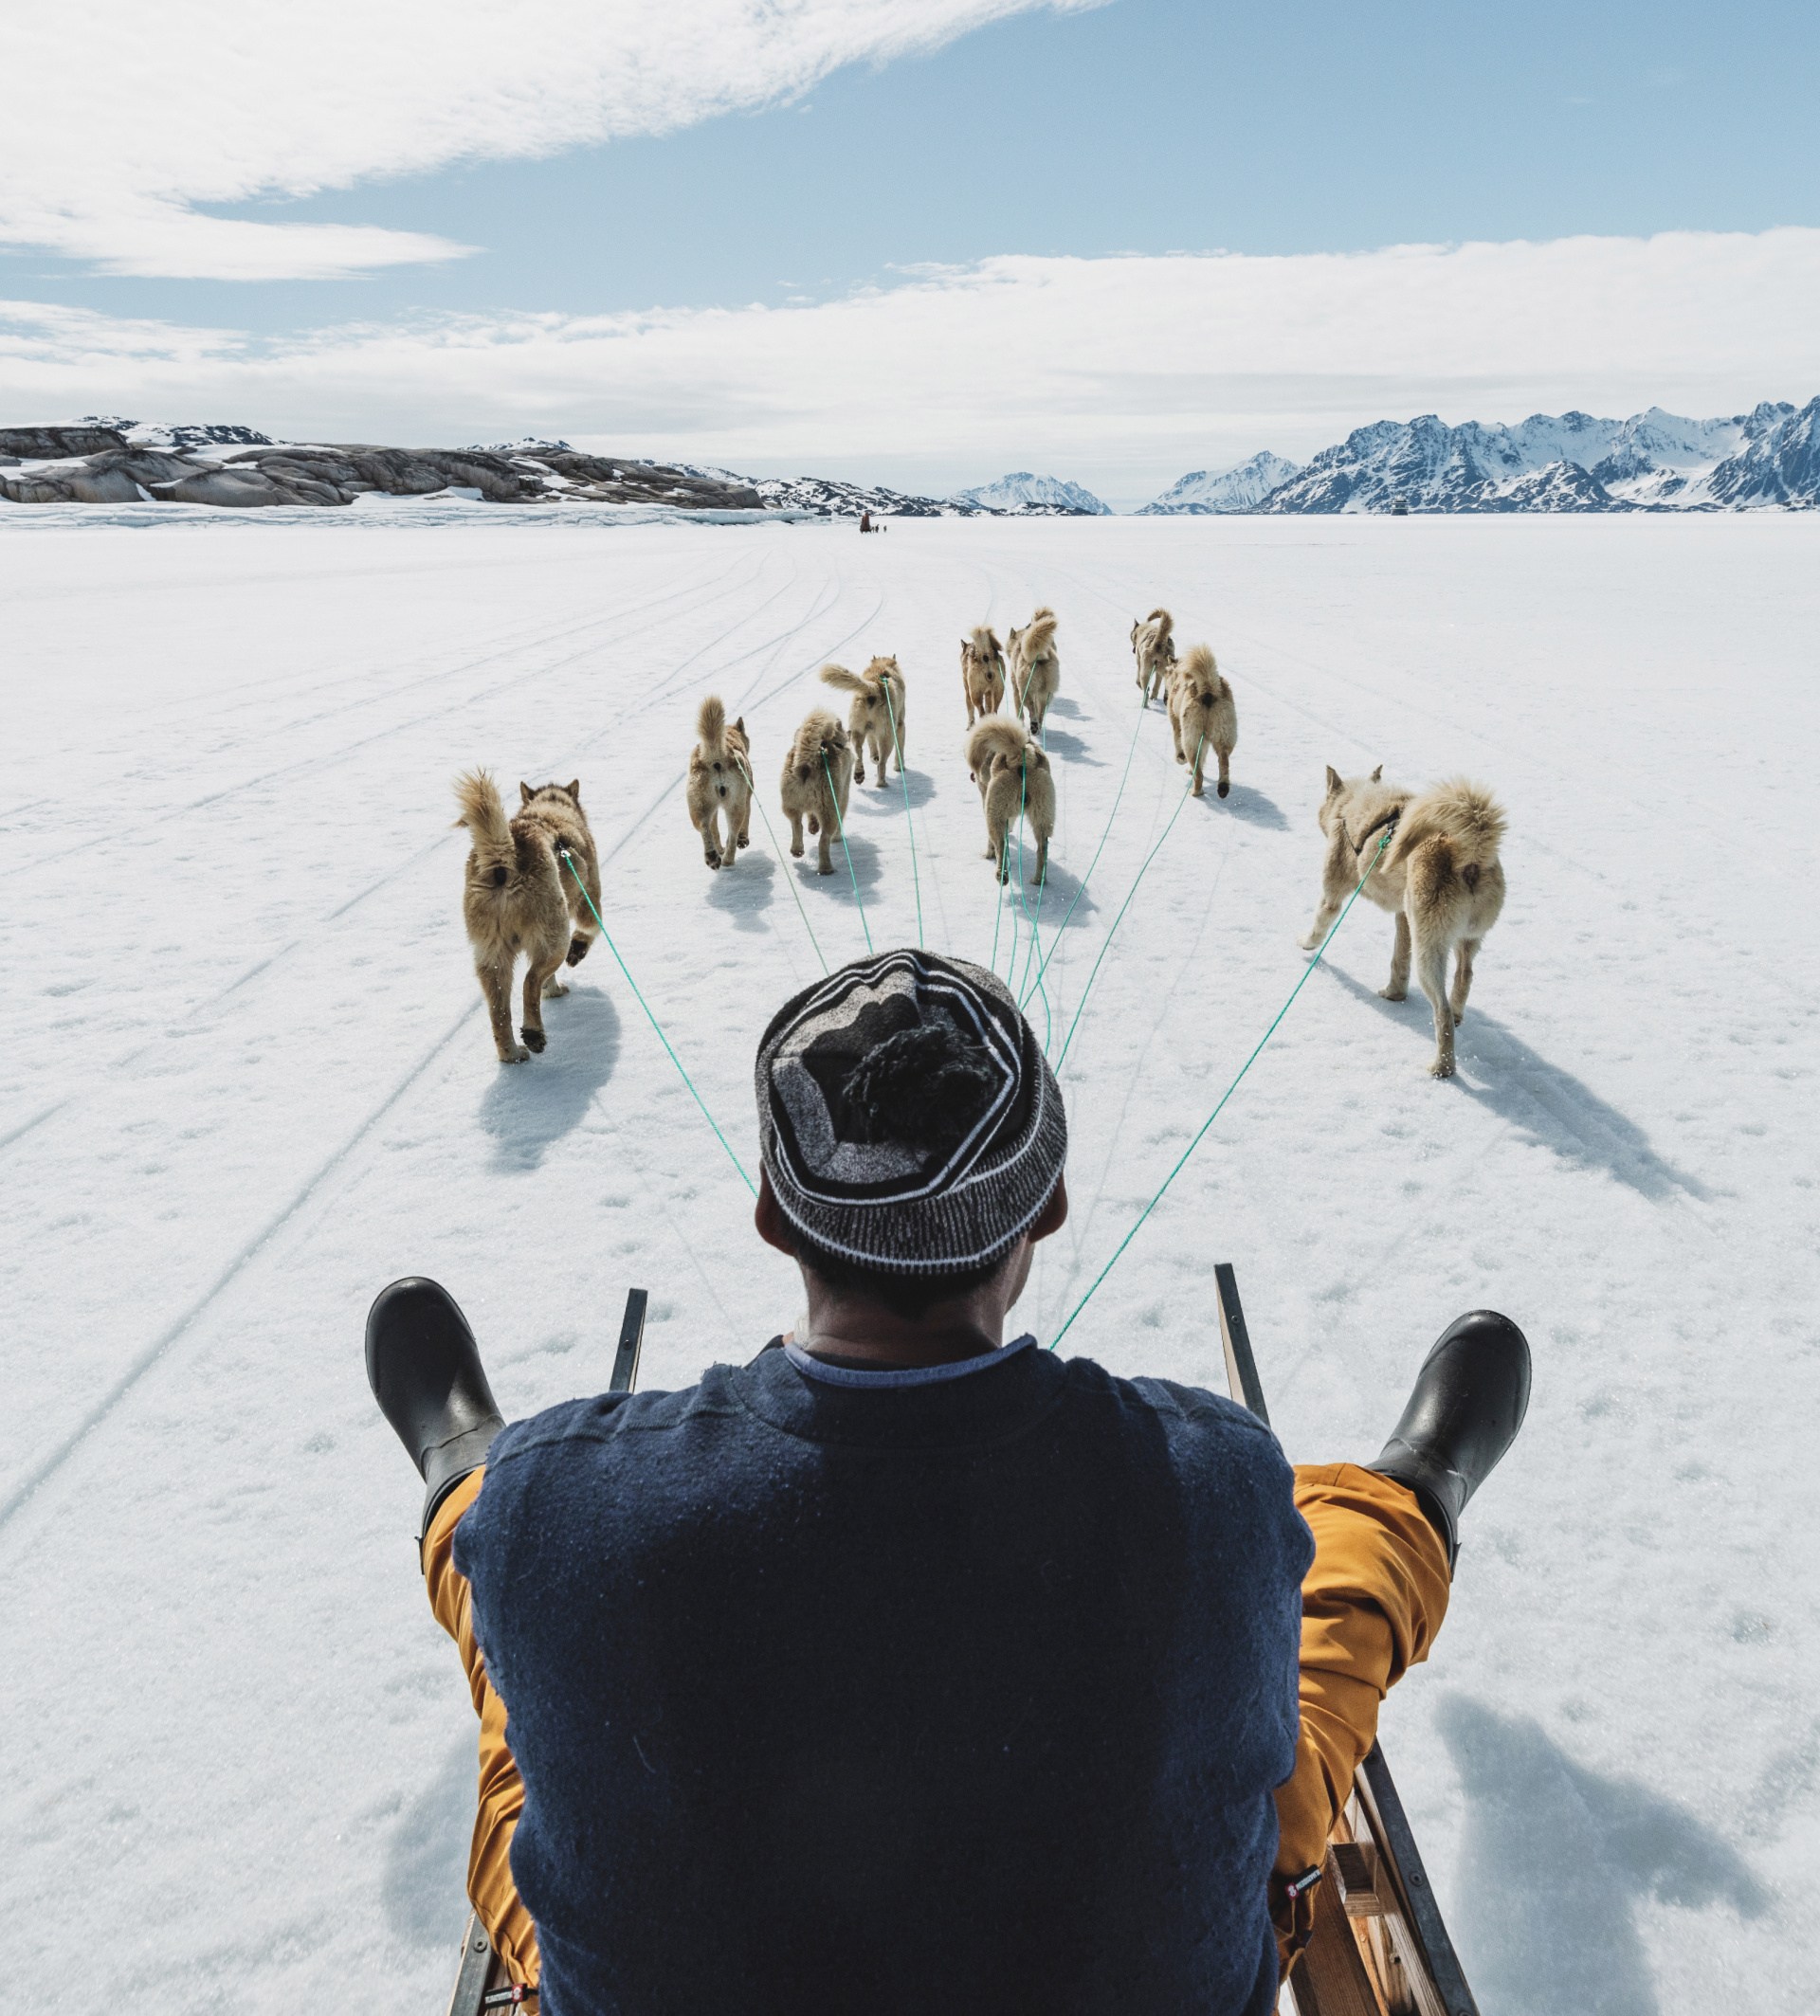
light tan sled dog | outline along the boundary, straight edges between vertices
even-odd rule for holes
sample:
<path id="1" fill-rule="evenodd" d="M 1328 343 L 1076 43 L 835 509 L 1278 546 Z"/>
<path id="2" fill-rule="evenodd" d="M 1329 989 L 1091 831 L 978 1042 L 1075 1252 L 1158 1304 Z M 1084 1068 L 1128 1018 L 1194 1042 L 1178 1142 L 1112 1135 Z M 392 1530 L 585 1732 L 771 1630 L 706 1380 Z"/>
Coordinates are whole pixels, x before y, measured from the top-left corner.
<path id="1" fill-rule="evenodd" d="M 847 735 L 832 713 L 819 708 L 809 715 L 797 730 L 787 755 L 781 781 L 782 808 L 792 828 L 792 856 L 804 856 L 803 826 L 806 820 L 810 833 L 819 835 L 819 873 L 832 875 L 831 844 L 845 817 L 855 763 Z"/>
<path id="2" fill-rule="evenodd" d="M 1057 619 L 1053 610 L 1046 607 L 1036 609 L 1028 626 L 1010 631 L 1008 643 L 1009 673 L 1015 715 L 1028 715 L 1031 734 L 1040 736 L 1048 707 L 1060 687 L 1059 655 L 1055 642 Z"/>
<path id="3" fill-rule="evenodd" d="M 905 683 L 895 657 L 874 657 L 863 674 L 855 674 L 837 664 L 826 664 L 819 675 L 826 684 L 853 696 L 847 728 L 853 754 L 855 782 L 865 782 L 865 759 L 869 748 L 880 787 L 886 785 L 889 760 L 895 749 L 901 774 L 905 738 Z"/>
<path id="4" fill-rule="evenodd" d="M 970 730 L 979 717 L 997 712 L 1005 693 L 1006 676 L 1004 652 L 992 627 L 981 625 L 974 628 L 970 637 L 961 641 L 960 661 Z"/>
<path id="5" fill-rule="evenodd" d="M 601 888 L 594 845 L 579 798 L 579 781 L 533 789 L 520 783 L 521 809 L 509 823 L 493 778 L 482 770 L 460 774 L 454 787 L 462 813 L 455 824 L 470 831 L 471 848 L 465 866 L 464 916 L 500 1062 L 515 1063 L 546 1047 L 540 1002 L 568 992 L 555 976 L 564 961 L 573 966 L 586 954 L 599 929 L 574 876 L 558 857 L 566 850 L 598 908 Z M 521 1044 L 514 1038 L 511 1013 L 513 969 L 520 952 L 528 961 L 523 983 Z"/>
<path id="6" fill-rule="evenodd" d="M 1170 672 L 1167 684 L 1167 701 L 1177 762 L 1192 764 L 1192 796 L 1203 795 L 1203 773 L 1209 751 L 1218 756 L 1217 795 L 1224 800 L 1230 789 L 1229 765 L 1237 736 L 1236 705 L 1230 685 L 1219 672 L 1210 646 L 1197 644 Z"/>
<path id="7" fill-rule="evenodd" d="M 712 870 L 734 865 L 737 849 L 748 845 L 753 795 L 750 767 L 750 743 L 741 717 L 728 726 L 722 700 L 712 695 L 702 701 L 698 717 L 698 742 L 691 755 L 686 789 L 686 802 L 691 822 L 702 839 L 706 865 Z M 726 834 L 722 843 L 719 827 L 724 813 Z"/>
<path id="8" fill-rule="evenodd" d="M 969 734 L 966 750 L 970 772 L 980 791 L 988 830 L 987 859 L 995 861 L 999 883 L 1009 881 L 1012 851 L 1011 831 L 1022 815 L 1036 839 L 1034 871 L 1029 879 L 1040 885 L 1046 879 L 1047 847 L 1055 826 L 1055 784 L 1046 754 L 1015 719 L 994 715 L 980 720 Z"/>
<path id="9" fill-rule="evenodd" d="M 1433 1010 L 1436 1047 L 1429 1074 L 1443 1079 L 1454 1075 L 1454 1029 L 1463 1018 L 1479 945 L 1502 910 L 1506 883 L 1498 852 L 1506 827 L 1505 814 L 1488 790 L 1467 780 L 1449 780 L 1420 794 L 1383 782 L 1381 766 L 1367 778 L 1344 780 L 1329 766 L 1320 821 L 1327 844 L 1320 905 L 1301 948 L 1312 951 L 1321 943 L 1374 857 L 1377 863 L 1364 886 L 1365 896 L 1395 916 L 1392 972 L 1380 997 L 1396 1002 L 1406 998 L 1412 954 L 1416 977 Z M 1456 957 L 1450 996 L 1446 988 L 1448 952 Z M 1378 854 L 1385 831 L 1393 836 Z"/>
<path id="10" fill-rule="evenodd" d="M 1175 661 L 1171 612 L 1160 608 L 1152 610 L 1147 617 L 1133 624 L 1130 635 L 1137 669 L 1137 682 L 1144 692 L 1144 706 L 1164 688 L 1168 674 Z"/>

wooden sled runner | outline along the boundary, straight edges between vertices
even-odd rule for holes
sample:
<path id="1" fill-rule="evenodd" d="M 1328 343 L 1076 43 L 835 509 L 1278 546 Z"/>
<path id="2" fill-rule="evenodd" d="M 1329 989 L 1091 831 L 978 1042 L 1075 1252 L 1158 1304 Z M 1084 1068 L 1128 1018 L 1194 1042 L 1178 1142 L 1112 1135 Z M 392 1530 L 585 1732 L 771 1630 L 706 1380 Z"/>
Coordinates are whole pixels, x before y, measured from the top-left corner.
<path id="1" fill-rule="evenodd" d="M 1280 2007 L 1293 2007 L 1296 2016 L 1478 2016 L 1478 2009 L 1443 1921 L 1382 1749 L 1374 1746 L 1356 1775 L 1355 1791 L 1313 1894 L 1313 1935 L 1283 1992 Z M 487 2010 L 537 2007 L 537 1992 L 512 1987 L 479 1918 L 470 1914 L 447 2016 L 483 2016 Z M 1214 1279 L 1230 1394 L 1265 1421 L 1269 1420 L 1231 1265 L 1219 1262 Z M 646 1290 L 629 1292 L 609 1389 L 628 1392 L 635 1385 L 647 1301 Z"/>
<path id="2" fill-rule="evenodd" d="M 1477 2007 L 1442 1917 L 1381 1746 L 1374 1746 L 1356 1773 L 1354 1791 L 1313 1892 L 1313 1935 L 1283 1991 L 1280 2007 L 1292 2005 L 1298 2016 L 1478 2016 Z M 1218 1262 L 1214 1271 L 1229 1394 L 1267 1423 L 1267 1412 L 1231 1265 Z"/>

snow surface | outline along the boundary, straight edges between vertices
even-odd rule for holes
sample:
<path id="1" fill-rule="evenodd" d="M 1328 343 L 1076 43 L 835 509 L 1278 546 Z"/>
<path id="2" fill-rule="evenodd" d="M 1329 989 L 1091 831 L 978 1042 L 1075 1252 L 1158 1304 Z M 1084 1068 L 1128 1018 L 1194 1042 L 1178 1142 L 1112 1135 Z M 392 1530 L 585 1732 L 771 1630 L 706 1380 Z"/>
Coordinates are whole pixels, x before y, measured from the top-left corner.
<path id="1" fill-rule="evenodd" d="M 1370 1458 L 1430 1338 L 1462 1308 L 1507 1309 L 1536 1345 L 1536 1401 L 1520 1444 L 1470 1512 L 1451 1617 L 1384 1714 L 1384 1737 L 1485 2016 L 1808 2010 L 1820 1932 L 1820 1624 L 1811 1599 L 1820 1372 L 1815 1209 L 1820 518 L 912 520 L 863 542 L 845 525 L 588 524 L 449 506 L 445 523 L 318 513 L 120 515 L 46 507 L 0 520 L 9 730 L 0 748 L 7 1434 L 0 1444 L 0 1550 L 9 1655 L 0 1896 L 18 1964 L 69 2008 L 285 2013 L 354 1998 L 392 2012 L 443 2007 L 459 1931 L 475 1734 L 460 1674 L 415 1576 L 416 1480 L 365 1390 L 360 1326 L 375 1289 L 411 1270 L 442 1278 L 475 1318 L 503 1404 L 518 1413 L 604 1384 L 626 1287 L 651 1289 L 647 1386 L 754 1351 L 798 1308 L 792 1271 L 749 1231 L 750 1205 L 603 945 L 550 1010 L 547 1055 L 509 1071 L 494 1063 L 462 929 L 450 775 L 481 760 L 511 781 L 579 775 L 604 855 L 609 927 L 748 1167 L 751 1053 L 769 1012 L 818 971 L 787 876 L 831 959 L 864 949 L 852 889 L 777 857 L 763 822 L 734 872 L 705 873 L 680 793 L 696 702 L 711 689 L 746 716 L 766 786 L 824 660 L 895 650 L 909 679 L 909 786 L 928 941 L 986 958 L 998 904 L 960 752 L 956 637 L 1056 606 L 1065 681 L 1050 721 L 1062 808 L 1041 942 L 1080 889 L 1137 736 L 1119 817 L 1046 972 L 1051 1028 L 1066 1025 L 1141 860 L 1182 800 L 1161 713 L 1138 717 L 1125 633 L 1157 601 L 1218 648 L 1242 717 L 1232 798 L 1188 803 L 1114 937 L 1068 1056 L 1073 1217 L 1039 1258 L 1027 1317 L 1051 1337 L 1304 971 L 1322 766 L 1483 777 L 1508 801 L 1510 903 L 1482 955 L 1455 1082 L 1429 1081 L 1427 1008 L 1380 1003 L 1391 926 L 1362 903 L 1192 1163 L 1065 1342 L 1117 1368 L 1221 1384 L 1210 1265 L 1235 1260 L 1277 1426 L 1297 1459 Z M 895 783 L 855 791 L 852 850 L 874 939 L 917 932 L 905 809 Z M 1029 942 L 1007 898 L 996 925 L 1000 968 Z"/>

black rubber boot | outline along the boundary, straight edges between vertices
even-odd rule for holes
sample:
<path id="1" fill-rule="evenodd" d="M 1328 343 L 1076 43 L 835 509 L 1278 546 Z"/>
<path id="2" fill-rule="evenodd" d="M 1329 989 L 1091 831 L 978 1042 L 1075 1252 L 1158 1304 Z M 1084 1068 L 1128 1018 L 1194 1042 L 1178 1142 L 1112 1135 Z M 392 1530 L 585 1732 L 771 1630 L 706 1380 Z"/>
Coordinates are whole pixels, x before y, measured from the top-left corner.
<path id="1" fill-rule="evenodd" d="M 1458 1519 L 1466 1503 L 1509 1447 L 1524 1419 L 1530 1394 L 1531 1362 L 1527 1340 L 1515 1323 L 1495 1312 L 1476 1311 L 1456 1318 L 1431 1349 L 1392 1438 L 1369 1468 L 1410 1487 L 1446 1543 L 1450 1572 L 1459 1553 Z"/>
<path id="2" fill-rule="evenodd" d="M 490 1390 L 474 1336 L 457 1304 L 439 1284 L 426 1278 L 408 1278 L 392 1282 L 376 1298 L 367 1319 L 365 1347 L 368 1380 L 381 1408 L 413 1460 L 427 1487 L 419 1539 L 427 1533 L 436 1509 L 460 1481 L 485 1462 L 487 1450 L 503 1425 Z"/>

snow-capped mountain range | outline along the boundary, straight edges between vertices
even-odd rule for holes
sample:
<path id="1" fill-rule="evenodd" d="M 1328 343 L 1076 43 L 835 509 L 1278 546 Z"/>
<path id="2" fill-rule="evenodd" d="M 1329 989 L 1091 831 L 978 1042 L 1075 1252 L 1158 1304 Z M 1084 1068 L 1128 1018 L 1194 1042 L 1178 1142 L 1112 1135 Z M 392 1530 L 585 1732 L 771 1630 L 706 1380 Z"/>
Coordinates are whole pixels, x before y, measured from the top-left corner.
<path id="1" fill-rule="evenodd" d="M 1236 467 L 1218 474 L 1202 471 L 1191 472 L 1137 514 L 1144 516 L 1188 516 L 1219 515 L 1254 511 L 1265 497 L 1301 470 L 1300 465 L 1268 450 L 1263 450 Z"/>
<path id="2" fill-rule="evenodd" d="M 1471 422 L 1450 427 L 1430 413 L 1406 423 L 1384 421 L 1360 428 L 1299 467 L 1266 452 L 1218 477 L 1188 475 L 1144 509 L 1147 514 L 1219 513 L 1556 512 L 1820 507 L 1820 397 L 1802 407 L 1766 401 L 1748 413 L 1705 420 L 1686 419 L 1655 408 L 1620 421 L 1578 412 L 1533 416 L 1514 426 Z"/>
<path id="3" fill-rule="evenodd" d="M 994 514 L 1027 516 L 1110 516 L 1110 507 L 1091 492 L 1077 483 L 1021 470 L 1003 477 L 992 483 L 956 493 L 955 502 L 971 504 Z"/>
<path id="4" fill-rule="evenodd" d="M 164 424 L 89 414 L 77 423 L 0 428 L 0 502 L 167 502 L 345 505 L 367 492 L 517 503 L 594 503 L 687 511 L 775 512 L 825 517 L 1108 516 L 1109 506 L 1080 484 L 1022 470 L 941 499 L 829 478 L 748 478 L 723 468 L 592 455 L 547 437 L 446 450 L 282 443 L 242 424 Z M 1731 417 L 1690 420 L 1655 408 L 1618 421 L 1574 411 L 1506 424 L 1445 424 L 1434 414 L 1362 427 L 1301 465 L 1266 450 L 1228 471 L 1186 474 L 1138 515 L 1552 512 L 1820 509 L 1820 396 L 1802 407 L 1768 402 Z"/>

